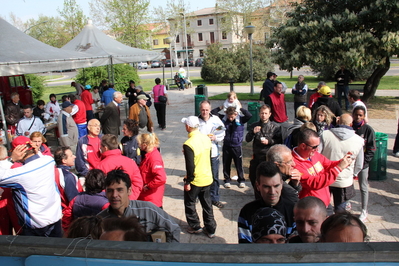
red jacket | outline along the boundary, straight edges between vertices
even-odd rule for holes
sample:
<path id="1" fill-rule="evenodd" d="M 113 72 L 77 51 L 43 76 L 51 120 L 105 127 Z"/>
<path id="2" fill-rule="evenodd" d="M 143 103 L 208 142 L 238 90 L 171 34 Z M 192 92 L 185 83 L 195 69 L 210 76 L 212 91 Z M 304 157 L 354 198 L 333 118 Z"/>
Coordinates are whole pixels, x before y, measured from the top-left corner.
<path id="1" fill-rule="evenodd" d="M 86 109 L 86 111 L 92 110 L 92 104 L 94 104 L 94 99 L 93 101 L 92 95 L 90 91 L 91 90 L 84 90 L 81 95 L 81 101 L 83 102 Z"/>
<path id="2" fill-rule="evenodd" d="M 21 227 L 18 222 L 18 218 L 16 213 L 15 208 L 14 202 L 12 198 L 12 190 L 9 188 L 1 188 L 5 191 L 1 194 L 0 203 L 0 235 L 13 235 L 13 227 L 17 235 L 22 233 Z"/>
<path id="3" fill-rule="evenodd" d="M 269 105 L 271 108 L 271 113 L 272 120 L 278 123 L 282 123 L 287 121 L 288 119 L 286 108 L 285 98 L 283 93 L 279 94 L 276 92 L 274 92 L 268 96 L 265 100 L 265 103 Z"/>
<path id="4" fill-rule="evenodd" d="M 134 160 L 122 155 L 120 149 L 115 149 L 113 150 L 109 150 L 103 153 L 102 154 L 102 158 L 98 168 L 107 174 L 109 172 L 119 167 L 127 173 L 130 177 L 132 185 L 131 184 L 132 192 L 128 199 L 132 200 L 137 200 L 143 187 L 143 180 L 138 167 Z"/>
<path id="5" fill-rule="evenodd" d="M 164 164 L 160 153 L 156 147 L 150 152 L 145 154 L 144 160 L 140 164 L 140 171 L 143 178 L 144 184 L 149 190 L 142 190 L 138 200 L 149 201 L 160 207 L 163 205 L 163 199 L 165 187 L 167 176 L 164 168 Z"/>
<path id="6" fill-rule="evenodd" d="M 303 159 L 300 155 L 296 153 L 296 148 L 294 148 L 292 152 L 293 159 L 296 165 L 295 167 L 302 175 L 300 181 L 303 189 L 299 193 L 299 198 L 301 199 L 308 196 L 312 196 L 317 197 L 322 200 L 327 207 L 330 203 L 330 198 L 329 185 L 333 184 L 341 170 L 337 165 L 338 165 L 340 161 L 329 161 L 326 157 L 315 151 L 314 155 L 309 159 Z"/>
<path id="7" fill-rule="evenodd" d="M 85 105 L 82 101 L 77 99 L 72 103 L 78 106 L 79 110 L 74 116 L 73 114 L 73 118 L 76 124 L 82 124 L 86 123 L 86 110 Z"/>

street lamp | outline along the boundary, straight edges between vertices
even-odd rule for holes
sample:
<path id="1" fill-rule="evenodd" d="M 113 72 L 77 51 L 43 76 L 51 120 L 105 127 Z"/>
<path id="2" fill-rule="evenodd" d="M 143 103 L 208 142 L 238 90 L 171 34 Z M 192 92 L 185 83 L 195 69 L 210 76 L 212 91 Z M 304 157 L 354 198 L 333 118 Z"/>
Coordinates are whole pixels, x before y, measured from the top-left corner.
<path id="1" fill-rule="evenodd" d="M 252 36 L 255 31 L 255 26 L 251 25 L 247 25 L 249 26 L 244 27 L 245 32 L 248 34 L 248 37 L 250 41 L 250 90 L 251 90 L 250 94 L 253 95 L 254 95 L 253 75 L 253 63 L 252 46 Z"/>
<path id="2" fill-rule="evenodd" d="M 165 43 L 169 44 L 170 48 L 170 52 L 171 68 L 171 79 L 173 79 L 173 64 L 172 49 L 171 47 L 173 46 L 171 44 L 173 40 L 173 37 L 168 37 L 164 39 Z"/>
<path id="3" fill-rule="evenodd" d="M 25 30 L 24 29 L 24 33 L 25 33 L 32 28 L 37 26 L 41 24 L 47 23 L 49 21 L 43 21 L 39 23 L 31 26 Z"/>
<path id="4" fill-rule="evenodd" d="M 185 49 L 186 53 L 187 69 L 187 77 L 188 79 L 190 75 L 189 72 L 189 65 L 188 54 L 188 50 L 187 33 L 187 29 L 186 18 L 185 13 L 179 13 L 183 16 L 184 28 L 185 42 L 186 46 Z M 184 67 L 184 62 L 183 65 Z"/>

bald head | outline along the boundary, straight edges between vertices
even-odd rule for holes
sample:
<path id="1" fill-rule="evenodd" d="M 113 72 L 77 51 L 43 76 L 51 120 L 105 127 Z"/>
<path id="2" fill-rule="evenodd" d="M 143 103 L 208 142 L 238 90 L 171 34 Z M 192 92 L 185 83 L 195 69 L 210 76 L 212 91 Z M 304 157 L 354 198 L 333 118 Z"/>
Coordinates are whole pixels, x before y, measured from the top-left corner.
<path id="1" fill-rule="evenodd" d="M 349 114 L 343 114 L 340 116 L 339 123 L 340 125 L 351 126 L 352 126 L 353 120 L 352 116 Z"/>

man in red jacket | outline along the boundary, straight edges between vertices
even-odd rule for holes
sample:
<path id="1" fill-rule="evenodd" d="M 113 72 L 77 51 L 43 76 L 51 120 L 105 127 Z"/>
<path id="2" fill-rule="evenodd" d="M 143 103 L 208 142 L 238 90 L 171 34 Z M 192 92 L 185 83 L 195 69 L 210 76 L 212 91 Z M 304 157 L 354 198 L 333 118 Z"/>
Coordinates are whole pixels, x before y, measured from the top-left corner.
<path id="1" fill-rule="evenodd" d="M 91 90 L 91 86 L 86 84 L 85 89 L 81 94 L 81 101 L 84 103 L 86 111 L 86 116 L 87 122 L 94 118 L 93 110 L 92 106 L 95 102 L 90 91 Z"/>
<path id="2" fill-rule="evenodd" d="M 284 97 L 284 93 L 282 93 L 283 85 L 279 82 L 275 82 L 274 88 L 274 92 L 269 95 L 269 96 L 265 98 L 265 104 L 269 105 L 271 108 L 271 120 L 277 123 L 283 123 L 287 121 L 288 119 L 286 108 L 285 98 Z"/>
<path id="3" fill-rule="evenodd" d="M 98 168 L 106 174 L 111 171 L 116 169 L 120 169 L 129 175 L 132 185 L 132 192 L 129 196 L 129 200 L 137 200 L 140 194 L 143 187 L 143 180 L 138 167 L 134 160 L 122 155 L 118 144 L 118 140 L 116 136 L 111 134 L 105 134 L 101 140 L 101 145 L 100 149 L 102 153 L 101 161 Z"/>
<path id="4" fill-rule="evenodd" d="M 77 99 L 76 95 L 71 94 L 69 97 L 72 103 L 77 107 L 77 111 L 76 113 L 72 113 L 73 118 L 77 126 L 78 130 L 78 139 L 85 135 L 87 135 L 87 127 L 86 110 L 85 105 L 81 100 Z"/>
<path id="5" fill-rule="evenodd" d="M 320 144 L 320 139 L 317 133 L 310 129 L 306 129 L 298 133 L 298 146 L 292 150 L 293 159 L 296 165 L 295 168 L 302 174 L 301 179 L 302 190 L 299 193 L 299 199 L 309 196 L 319 197 L 324 203 L 327 206 L 329 215 L 332 214 L 332 207 L 330 204 L 330 200 L 329 185 L 334 183 L 339 173 L 352 163 L 352 155 L 350 154 L 345 155 L 341 160 L 335 161 L 331 161 L 317 151 L 318 147 Z"/>

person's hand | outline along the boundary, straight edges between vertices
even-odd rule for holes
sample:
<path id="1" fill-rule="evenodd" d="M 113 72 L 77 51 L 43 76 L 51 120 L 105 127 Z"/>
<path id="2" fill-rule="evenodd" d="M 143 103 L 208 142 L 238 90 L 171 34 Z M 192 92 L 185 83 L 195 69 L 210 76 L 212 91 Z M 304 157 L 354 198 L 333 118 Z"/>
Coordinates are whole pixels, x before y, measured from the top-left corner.
<path id="1" fill-rule="evenodd" d="M 184 184 L 184 191 L 190 191 L 191 189 L 191 188 L 190 184 Z"/>
<path id="2" fill-rule="evenodd" d="M 261 128 L 260 126 L 256 126 L 256 128 L 255 126 L 253 130 L 254 134 L 255 134 L 259 132 L 260 132 Z"/>
<path id="3" fill-rule="evenodd" d="M 353 161 L 352 157 L 352 153 L 350 152 L 348 152 L 341 160 L 339 164 L 338 165 L 342 170 L 348 167 Z"/>
<path id="4" fill-rule="evenodd" d="M 151 133 L 155 130 L 154 129 L 152 126 L 151 129 L 150 133 Z"/>
<path id="5" fill-rule="evenodd" d="M 2 197 L 2 195 L 4 191 L 5 190 L 0 187 L 0 200 Z"/>
<path id="6" fill-rule="evenodd" d="M 208 134 L 208 138 L 209 137 L 211 141 L 215 141 L 216 140 L 216 136 L 213 134 Z"/>
<path id="7" fill-rule="evenodd" d="M 291 178 L 291 180 L 295 180 L 299 182 L 301 179 L 302 173 L 298 171 L 298 170 L 294 168 L 295 169 L 291 170 L 290 174 Z"/>
<path id="8" fill-rule="evenodd" d="M 261 143 L 264 145 L 268 145 L 269 142 L 267 138 L 263 137 L 261 137 Z"/>
<path id="9" fill-rule="evenodd" d="M 15 147 L 10 157 L 12 157 L 11 158 L 13 162 L 17 162 L 23 159 L 25 155 L 25 153 L 28 149 L 29 148 L 25 145 L 17 145 L 19 146 Z"/>

